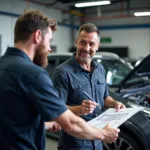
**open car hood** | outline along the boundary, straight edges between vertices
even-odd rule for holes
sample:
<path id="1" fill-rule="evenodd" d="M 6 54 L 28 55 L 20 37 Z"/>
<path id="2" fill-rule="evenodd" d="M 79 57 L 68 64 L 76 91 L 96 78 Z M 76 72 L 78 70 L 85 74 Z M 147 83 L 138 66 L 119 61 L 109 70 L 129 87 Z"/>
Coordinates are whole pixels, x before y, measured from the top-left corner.
<path id="1" fill-rule="evenodd" d="M 133 78 L 137 77 L 142 78 L 142 77 L 146 77 L 147 76 L 150 80 L 150 54 L 144 58 L 139 65 L 137 65 L 134 69 L 130 71 L 128 75 L 123 79 L 119 86 L 118 92 L 121 92 L 119 91 L 125 87 L 126 84 L 127 86 L 127 82 Z"/>

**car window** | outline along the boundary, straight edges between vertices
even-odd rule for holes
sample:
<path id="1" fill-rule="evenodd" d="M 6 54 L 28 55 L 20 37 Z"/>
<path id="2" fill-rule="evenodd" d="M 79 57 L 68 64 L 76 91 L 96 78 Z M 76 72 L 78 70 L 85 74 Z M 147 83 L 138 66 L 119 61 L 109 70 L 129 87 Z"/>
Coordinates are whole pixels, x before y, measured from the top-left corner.
<path id="1" fill-rule="evenodd" d="M 72 56 L 61 56 L 59 57 L 59 61 L 58 65 L 62 64 L 63 63 L 71 57 Z"/>
<path id="2" fill-rule="evenodd" d="M 66 61 L 68 59 L 65 59 L 61 60 L 63 59 L 59 60 L 59 65 Z"/>
<path id="3" fill-rule="evenodd" d="M 124 78 L 131 72 L 132 68 L 128 67 L 130 66 L 128 65 L 124 62 L 119 59 L 107 59 L 99 58 L 95 58 L 96 61 L 102 64 L 105 69 L 106 73 L 106 80 L 109 86 L 116 87 L 118 87 Z M 149 78 L 146 76 L 141 77 L 140 75 L 136 74 L 133 76 L 135 77 L 131 76 L 128 80 L 124 86 L 124 88 L 125 88 L 141 85 L 146 83 L 150 83 L 150 78 Z"/>
<path id="4" fill-rule="evenodd" d="M 106 59 L 95 58 L 96 61 L 102 64 L 105 69 L 106 73 L 106 80 L 109 86 L 118 86 L 120 83 L 124 78 L 132 69 L 125 63 L 124 63 L 119 59 L 108 59 L 104 60 Z"/>
<path id="5" fill-rule="evenodd" d="M 48 60 L 48 66 L 46 67 L 46 71 L 51 75 L 56 66 L 56 60 Z"/>
<path id="6" fill-rule="evenodd" d="M 70 58 L 72 56 L 64 56 L 58 55 L 60 56 L 48 56 L 48 67 L 47 65 L 46 69 L 50 76 L 51 76 L 53 72 L 56 67 L 64 62 Z"/>

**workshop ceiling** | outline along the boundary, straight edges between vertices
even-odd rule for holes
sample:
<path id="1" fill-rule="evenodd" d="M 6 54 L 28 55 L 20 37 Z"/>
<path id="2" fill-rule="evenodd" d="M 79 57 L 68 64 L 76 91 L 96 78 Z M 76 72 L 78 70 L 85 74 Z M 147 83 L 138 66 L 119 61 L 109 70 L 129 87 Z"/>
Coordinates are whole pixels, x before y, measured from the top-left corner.
<path id="1" fill-rule="evenodd" d="M 102 0 L 23 0 L 25 1 L 39 4 L 44 5 L 48 7 L 51 7 L 55 5 L 58 6 L 56 5 L 61 5 L 64 9 L 64 7 L 68 7 L 68 6 L 72 8 L 72 6 L 73 8 L 75 3 L 89 2 L 93 1 L 91 2 L 104 1 Z M 111 2 L 111 4 L 123 2 L 124 1 L 125 2 L 126 1 L 130 1 L 132 0 L 110 0 Z"/>
<path id="2" fill-rule="evenodd" d="M 110 0 L 111 4 L 109 5 L 98 6 L 88 7 L 78 8 L 74 7 L 75 3 L 88 2 L 94 1 L 92 2 L 101 1 L 99 0 L 23 0 L 29 2 L 34 3 L 45 6 L 45 7 L 52 8 L 62 11 L 63 13 L 66 12 L 74 11 L 74 14 L 76 14 L 80 16 L 80 13 L 78 12 L 81 12 L 81 14 L 86 14 L 91 15 L 89 14 L 96 15 L 99 13 L 101 14 L 108 13 L 119 13 L 122 15 L 132 15 L 131 11 L 150 11 L 150 0 L 114 0 Z"/>

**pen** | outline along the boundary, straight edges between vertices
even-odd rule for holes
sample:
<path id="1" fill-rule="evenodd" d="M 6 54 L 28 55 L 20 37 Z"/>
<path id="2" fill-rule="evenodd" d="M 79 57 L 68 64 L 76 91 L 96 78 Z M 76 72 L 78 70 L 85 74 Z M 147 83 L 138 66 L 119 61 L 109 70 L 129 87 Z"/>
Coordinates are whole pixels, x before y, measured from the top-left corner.
<path id="1" fill-rule="evenodd" d="M 94 100 L 89 94 L 84 91 L 83 94 L 85 94 L 91 101 L 96 102 Z M 100 105 L 97 103 L 97 106 L 101 109 Z"/>
<path id="2" fill-rule="evenodd" d="M 91 100 L 94 102 L 95 102 L 91 96 L 89 95 L 84 91 L 83 93 Z"/>

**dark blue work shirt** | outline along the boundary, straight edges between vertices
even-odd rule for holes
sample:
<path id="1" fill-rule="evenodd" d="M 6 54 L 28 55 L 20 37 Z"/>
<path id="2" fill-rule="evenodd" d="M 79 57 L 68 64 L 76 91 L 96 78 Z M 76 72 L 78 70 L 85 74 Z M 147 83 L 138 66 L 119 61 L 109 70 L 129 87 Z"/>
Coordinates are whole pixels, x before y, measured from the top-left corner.
<path id="1" fill-rule="evenodd" d="M 46 71 L 42 68 L 34 64 L 26 54 L 22 51 L 18 49 L 14 48 L 8 48 L 4 56 L 0 57 L 0 150 L 45 150 L 45 134 L 44 121 L 49 121 L 53 120 L 65 111 L 68 110 L 67 109 L 64 103 L 59 97 Z"/>
<path id="2" fill-rule="evenodd" d="M 96 102 L 100 104 L 101 108 L 105 107 L 104 106 L 104 100 L 108 95 L 108 88 L 107 84 L 105 80 L 105 71 L 103 67 L 100 63 L 94 61 L 93 60 L 91 64 L 93 69 L 92 73 L 89 72 L 80 66 L 74 55 L 71 58 L 56 68 L 53 73 L 51 78 L 55 87 L 58 89 L 60 95 L 63 100 L 66 100 L 65 103 L 70 106 L 74 106 L 81 105 L 83 100 L 89 100 L 89 96 L 88 98 L 83 92 L 85 92 L 89 94 Z M 81 117 L 87 121 L 88 121 L 94 118 L 102 112 L 102 111 L 98 106 L 93 112 L 93 113 L 86 115 L 82 115 Z M 67 142 L 67 139 L 70 141 L 66 144 L 71 144 L 71 136 L 70 136 L 66 134 L 66 137 L 70 137 L 69 138 L 65 139 L 65 137 L 62 138 L 66 140 Z M 74 138 L 72 138 L 72 142 Z"/>

